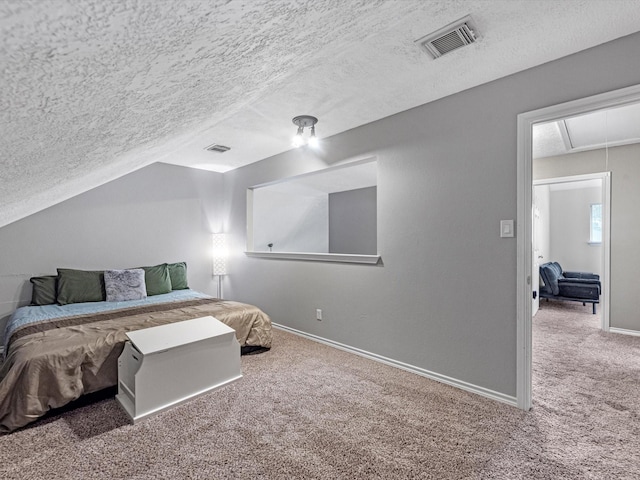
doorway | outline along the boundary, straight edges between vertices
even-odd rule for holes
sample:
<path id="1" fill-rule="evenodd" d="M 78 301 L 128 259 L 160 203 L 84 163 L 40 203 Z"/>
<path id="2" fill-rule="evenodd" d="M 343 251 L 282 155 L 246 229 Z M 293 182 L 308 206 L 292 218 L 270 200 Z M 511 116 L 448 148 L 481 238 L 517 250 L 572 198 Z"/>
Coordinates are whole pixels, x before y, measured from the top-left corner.
<path id="1" fill-rule="evenodd" d="M 597 308 L 601 330 L 609 331 L 609 319 L 610 223 L 610 204 L 611 192 L 610 172 L 598 173 L 541 179 L 533 180 L 532 205 L 533 211 L 532 246 L 533 250 L 532 287 L 536 292 L 537 266 L 550 261 L 557 261 L 568 271 L 581 271 L 599 274 L 602 286 L 601 298 Z M 535 300 L 532 309 L 532 317 L 536 312 Z"/>
<path id="2" fill-rule="evenodd" d="M 532 272 L 533 260 L 532 227 L 533 157 L 533 125 L 549 123 L 562 119 L 587 114 L 606 109 L 620 107 L 640 102 L 640 85 L 632 87 L 520 114 L 517 121 L 518 134 L 517 161 L 517 371 L 517 404 L 520 409 L 530 410 L 532 402 L 532 298 L 533 291 Z M 603 307 L 603 316 L 608 323 L 610 302 L 606 301 Z M 605 134 L 605 149 L 609 145 Z M 606 291 L 610 290 L 607 284 Z M 608 281 L 608 273 L 605 277 Z"/>

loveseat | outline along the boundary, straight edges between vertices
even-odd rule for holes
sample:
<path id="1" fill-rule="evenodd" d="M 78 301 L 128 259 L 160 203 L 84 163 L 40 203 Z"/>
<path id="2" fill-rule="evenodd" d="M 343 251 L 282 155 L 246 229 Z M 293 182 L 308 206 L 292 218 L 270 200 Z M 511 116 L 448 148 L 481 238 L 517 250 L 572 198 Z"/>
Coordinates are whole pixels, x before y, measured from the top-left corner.
<path id="1" fill-rule="evenodd" d="M 539 267 L 541 280 L 545 284 L 540 286 L 540 298 L 568 301 L 577 301 L 582 302 L 585 306 L 587 302 L 592 304 L 592 313 L 596 313 L 596 305 L 599 301 L 601 290 L 600 276 L 596 274 L 583 272 L 569 272 L 563 271 L 559 263 L 555 262 L 548 262 Z"/>

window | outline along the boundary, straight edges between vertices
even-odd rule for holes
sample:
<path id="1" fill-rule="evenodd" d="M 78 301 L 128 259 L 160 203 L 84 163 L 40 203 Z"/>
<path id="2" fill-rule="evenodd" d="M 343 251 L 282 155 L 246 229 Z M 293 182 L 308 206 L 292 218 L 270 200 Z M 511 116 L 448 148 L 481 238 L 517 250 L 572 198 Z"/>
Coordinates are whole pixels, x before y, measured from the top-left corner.
<path id="1" fill-rule="evenodd" d="M 590 219 L 590 239 L 589 243 L 596 244 L 602 243 L 602 204 L 591 204 Z"/>

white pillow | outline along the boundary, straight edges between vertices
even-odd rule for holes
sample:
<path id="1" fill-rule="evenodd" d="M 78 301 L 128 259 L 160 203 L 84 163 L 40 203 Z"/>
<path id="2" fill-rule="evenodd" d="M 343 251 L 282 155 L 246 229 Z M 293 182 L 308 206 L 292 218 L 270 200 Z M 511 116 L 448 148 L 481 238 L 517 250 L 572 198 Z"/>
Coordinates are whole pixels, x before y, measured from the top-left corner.
<path id="1" fill-rule="evenodd" d="M 130 269 L 126 270 L 104 270 L 104 276 L 106 295 L 106 301 L 110 302 L 114 302 L 143 299 L 147 297 L 145 278 L 145 272 L 141 269 Z"/>

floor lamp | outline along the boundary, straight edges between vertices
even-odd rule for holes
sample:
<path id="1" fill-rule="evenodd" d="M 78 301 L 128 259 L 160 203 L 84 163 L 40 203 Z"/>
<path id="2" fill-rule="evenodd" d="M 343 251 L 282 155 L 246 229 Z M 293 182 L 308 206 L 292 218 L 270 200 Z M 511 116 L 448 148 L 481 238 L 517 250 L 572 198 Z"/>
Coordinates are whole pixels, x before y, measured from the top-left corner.
<path id="1" fill-rule="evenodd" d="M 217 298 L 223 298 L 222 281 L 222 276 L 227 275 L 227 258 L 226 235 L 221 233 L 212 235 L 213 249 L 213 275 L 217 277 L 218 281 L 217 286 Z"/>

